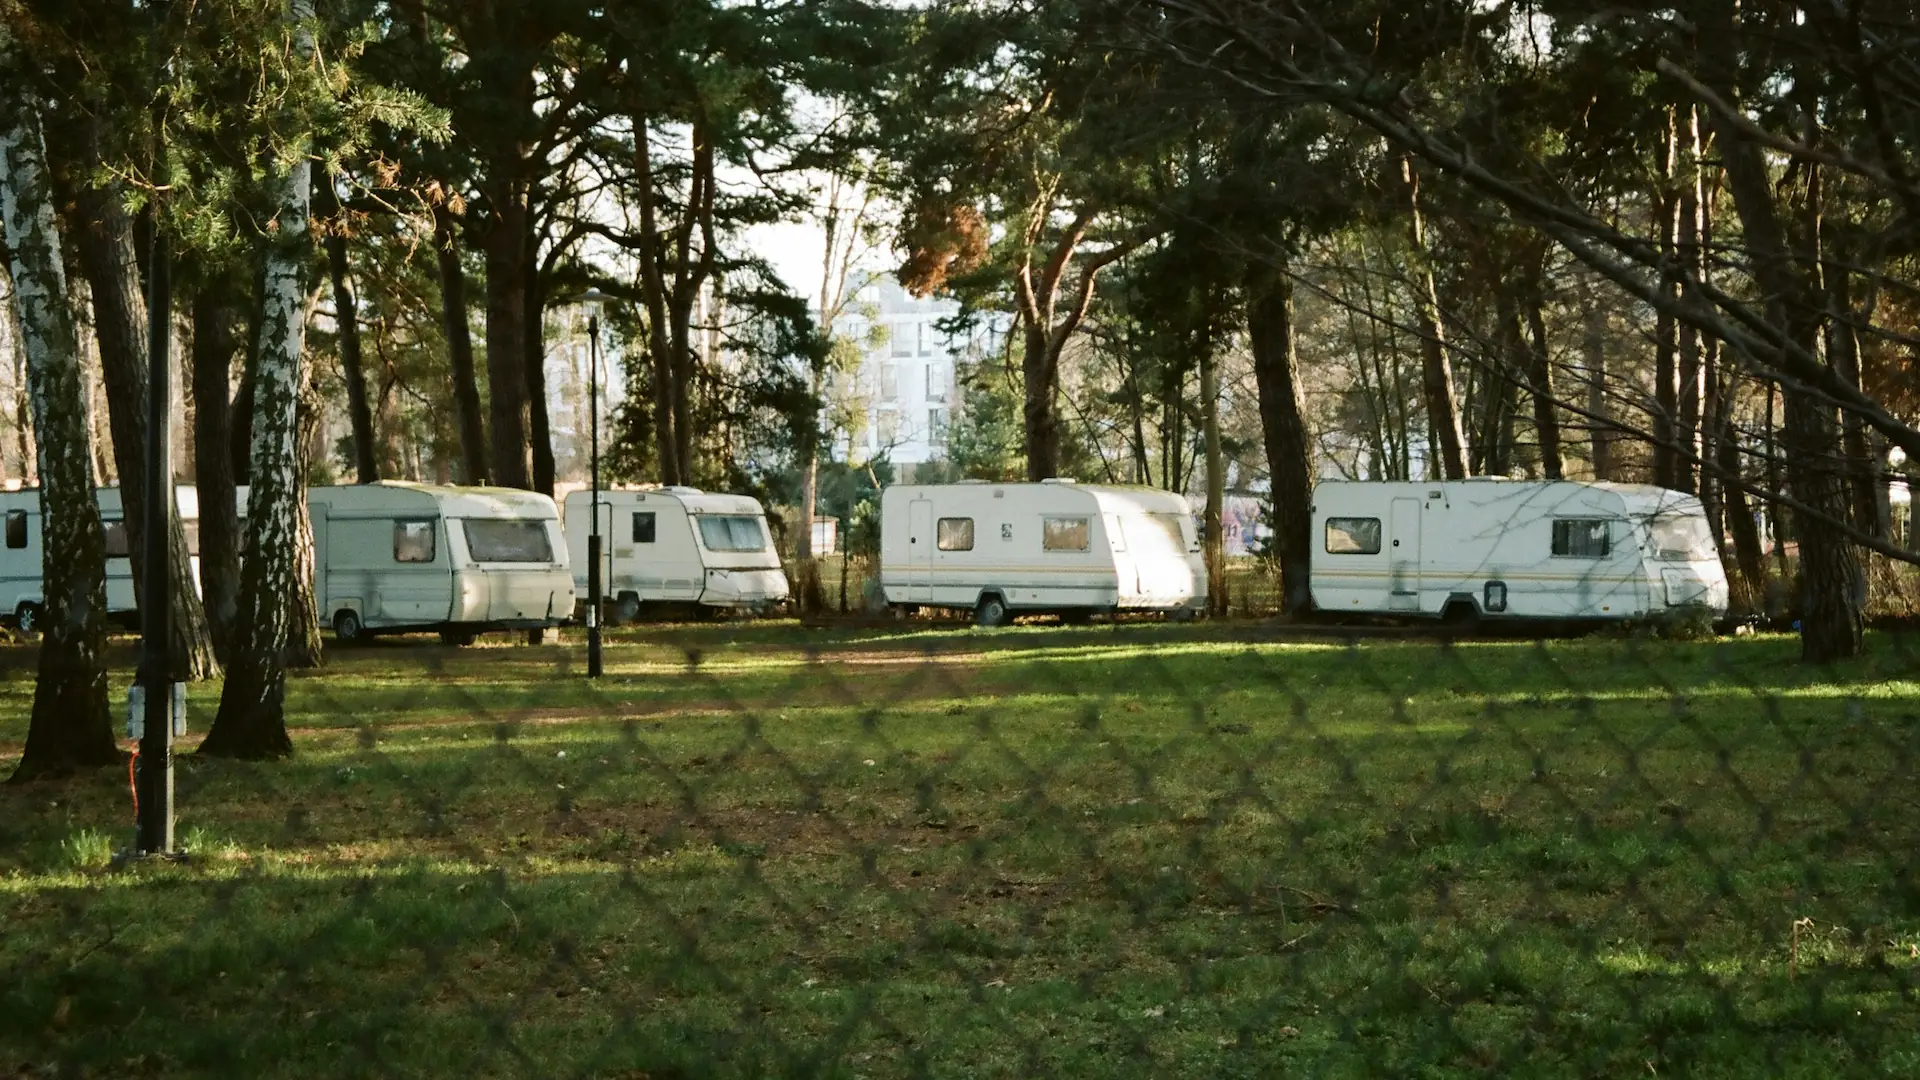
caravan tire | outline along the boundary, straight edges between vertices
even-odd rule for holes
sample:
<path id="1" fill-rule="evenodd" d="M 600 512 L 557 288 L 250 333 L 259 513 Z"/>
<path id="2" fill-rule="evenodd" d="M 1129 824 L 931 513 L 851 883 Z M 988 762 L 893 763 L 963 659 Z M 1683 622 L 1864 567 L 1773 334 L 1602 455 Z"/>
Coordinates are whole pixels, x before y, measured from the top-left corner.
<path id="1" fill-rule="evenodd" d="M 39 626 L 41 615 L 41 608 L 39 604 L 29 601 L 18 604 L 15 615 L 17 629 L 24 635 L 31 635 L 39 632 Z"/>
<path id="2" fill-rule="evenodd" d="M 465 647 L 473 645 L 477 638 L 477 634 L 469 630 L 456 630 L 451 629 L 441 631 L 440 636 L 443 643 L 453 647 Z"/>
<path id="3" fill-rule="evenodd" d="M 357 642 L 364 638 L 364 627 L 359 616 L 349 608 L 335 614 L 332 620 L 332 629 L 337 639 L 342 642 Z"/>
<path id="4" fill-rule="evenodd" d="M 622 625 L 634 623 L 639 620 L 641 612 L 641 602 L 637 595 L 631 593 L 621 594 L 614 604 L 612 613 L 614 625 Z"/>
<path id="5" fill-rule="evenodd" d="M 1012 615 L 1004 601 L 998 594 L 987 594 L 980 599 L 976 612 L 976 624 L 983 627 L 1002 627 L 1012 623 Z"/>

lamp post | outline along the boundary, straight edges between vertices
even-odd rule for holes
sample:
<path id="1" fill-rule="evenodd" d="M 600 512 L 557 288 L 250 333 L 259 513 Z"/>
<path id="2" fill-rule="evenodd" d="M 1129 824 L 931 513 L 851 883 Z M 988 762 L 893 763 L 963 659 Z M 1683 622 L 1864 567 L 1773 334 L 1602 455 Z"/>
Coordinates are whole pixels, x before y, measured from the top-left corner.
<path id="1" fill-rule="evenodd" d="M 602 537 L 600 529 L 600 502 L 598 422 L 599 313 L 607 297 L 594 286 L 576 299 L 588 314 L 590 422 L 590 504 L 591 523 L 587 546 L 588 566 L 588 611 L 587 620 L 588 678 L 599 678 L 603 672 L 601 631 L 602 593 Z"/>

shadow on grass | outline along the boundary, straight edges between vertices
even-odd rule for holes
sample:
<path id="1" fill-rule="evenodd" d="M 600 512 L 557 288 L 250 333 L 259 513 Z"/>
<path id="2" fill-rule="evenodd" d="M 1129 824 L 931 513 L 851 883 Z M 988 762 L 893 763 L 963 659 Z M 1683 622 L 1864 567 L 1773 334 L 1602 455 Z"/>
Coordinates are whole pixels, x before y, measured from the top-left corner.
<path id="1" fill-rule="evenodd" d="M 897 641 L 840 653 L 704 640 L 698 661 L 660 641 L 619 646 L 601 683 L 560 677 L 546 650 L 359 650 L 293 682 L 300 754 L 275 766 L 182 759 L 181 826 L 201 855 L 184 868 L 95 869 L 130 816 L 123 769 L 66 785 L 0 790 L 0 967 L 20 975 L 0 987 L 0 1067 L 139 1075 L 1192 1075 L 1827 1075 L 1920 1070 L 1920 896 L 1911 656 L 1889 639 L 1866 661 L 1820 672 L 1794 668 L 1788 641 L 1325 646 L 1221 643 L 1130 630 L 977 635 L 994 648 L 916 652 Z"/>

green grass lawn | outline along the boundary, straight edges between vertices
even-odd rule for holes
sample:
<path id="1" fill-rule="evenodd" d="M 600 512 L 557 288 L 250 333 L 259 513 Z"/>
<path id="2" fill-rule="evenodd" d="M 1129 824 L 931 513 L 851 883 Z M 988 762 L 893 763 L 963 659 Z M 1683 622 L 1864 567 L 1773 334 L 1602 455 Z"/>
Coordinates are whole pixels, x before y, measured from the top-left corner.
<path id="1" fill-rule="evenodd" d="M 1785 637 L 1689 644 L 1601 639 L 1548 643 L 1262 641 L 1228 626 L 825 632 L 762 624 L 621 632 L 598 685 L 584 680 L 578 647 L 445 649 L 413 640 L 339 651 L 288 691 L 298 756 L 273 766 L 181 759 L 177 799 L 189 863 L 109 869 L 131 832 L 125 768 L 68 784 L 0 788 L 0 1070 L 66 1076 L 1533 1076 L 1920 1076 L 1920 728 L 1920 641 L 1876 635 L 1869 658 L 1837 669 L 1805 669 Z M 0 656 L 0 769 L 18 757 L 31 693 L 30 653 Z M 216 688 L 194 688 L 190 746 L 210 721 Z"/>

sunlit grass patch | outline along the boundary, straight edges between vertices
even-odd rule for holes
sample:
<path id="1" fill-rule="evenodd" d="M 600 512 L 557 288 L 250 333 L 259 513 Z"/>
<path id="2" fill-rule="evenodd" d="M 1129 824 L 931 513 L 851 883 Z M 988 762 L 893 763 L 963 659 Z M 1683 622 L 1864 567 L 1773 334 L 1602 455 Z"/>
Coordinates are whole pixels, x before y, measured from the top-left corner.
<path id="1" fill-rule="evenodd" d="M 608 678 L 589 684 L 567 649 L 380 646 L 340 651 L 289 685 L 297 756 L 262 766 L 192 756 L 218 689 L 199 686 L 178 777 L 184 863 L 108 868 L 132 831 L 124 767 L 68 786 L 0 789 L 0 963 L 24 976 L 0 990 L 30 1059 L 107 1072 L 143 1054 L 158 1074 L 1081 1076 L 1843 1074 L 1920 1055 L 1920 895 L 1914 887 L 1920 656 L 1879 635 L 1869 658 L 1830 669 L 1802 669 L 1784 638 L 1682 645 L 1607 638 L 1546 644 L 1220 640 L 1218 628 L 1129 626 L 833 634 L 747 625 L 613 634 Z M 0 692 L 0 726 L 24 716 L 26 683 Z"/>

